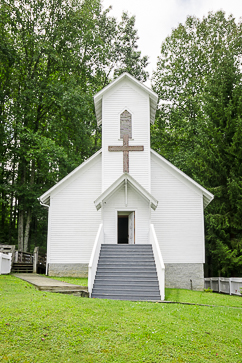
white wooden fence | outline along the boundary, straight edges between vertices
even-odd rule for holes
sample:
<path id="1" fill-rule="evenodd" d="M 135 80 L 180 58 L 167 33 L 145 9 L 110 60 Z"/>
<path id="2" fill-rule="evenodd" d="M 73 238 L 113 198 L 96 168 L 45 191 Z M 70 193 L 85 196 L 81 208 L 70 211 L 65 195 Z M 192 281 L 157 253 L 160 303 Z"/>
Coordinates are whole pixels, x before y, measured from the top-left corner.
<path id="1" fill-rule="evenodd" d="M 226 294 L 242 296 L 242 278 L 230 278 L 218 277 L 215 277 L 211 278 L 205 278 L 204 281 L 204 285 L 205 289 L 211 288 L 214 292 L 224 293 Z"/>
<path id="2" fill-rule="evenodd" d="M 11 270 L 11 263 L 12 255 L 11 253 L 7 254 L 0 252 L 0 275 L 3 274 L 9 274 Z"/>

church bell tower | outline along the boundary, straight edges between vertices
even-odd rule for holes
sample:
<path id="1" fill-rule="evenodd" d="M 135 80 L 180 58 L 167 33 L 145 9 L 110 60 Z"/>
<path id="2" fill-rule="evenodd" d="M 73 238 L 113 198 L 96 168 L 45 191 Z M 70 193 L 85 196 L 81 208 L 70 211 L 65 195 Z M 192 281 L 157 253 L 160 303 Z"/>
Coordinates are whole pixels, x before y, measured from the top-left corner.
<path id="1" fill-rule="evenodd" d="M 150 191 L 150 123 L 154 122 L 156 103 L 157 105 L 157 95 L 151 90 L 127 73 L 123 74 L 97 94 L 94 99 L 96 114 L 98 123 L 102 125 L 102 191 L 106 190 L 111 184 L 125 172 L 129 173 L 134 179 L 148 191 Z"/>

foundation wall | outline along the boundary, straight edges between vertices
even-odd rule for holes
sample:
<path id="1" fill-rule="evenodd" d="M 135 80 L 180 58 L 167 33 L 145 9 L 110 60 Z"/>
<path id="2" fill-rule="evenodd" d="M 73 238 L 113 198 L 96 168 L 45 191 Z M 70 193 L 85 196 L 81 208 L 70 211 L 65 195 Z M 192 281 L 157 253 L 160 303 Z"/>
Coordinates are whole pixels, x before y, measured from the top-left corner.
<path id="1" fill-rule="evenodd" d="M 170 288 L 180 288 L 200 291 L 204 289 L 204 271 L 202 263 L 181 263 L 171 264 L 167 263 L 169 264 L 165 264 L 165 287 Z"/>
<path id="2" fill-rule="evenodd" d="M 88 277 L 88 264 L 74 263 L 75 264 L 55 263 L 50 263 L 48 266 L 48 275 L 51 276 L 73 277 Z"/>

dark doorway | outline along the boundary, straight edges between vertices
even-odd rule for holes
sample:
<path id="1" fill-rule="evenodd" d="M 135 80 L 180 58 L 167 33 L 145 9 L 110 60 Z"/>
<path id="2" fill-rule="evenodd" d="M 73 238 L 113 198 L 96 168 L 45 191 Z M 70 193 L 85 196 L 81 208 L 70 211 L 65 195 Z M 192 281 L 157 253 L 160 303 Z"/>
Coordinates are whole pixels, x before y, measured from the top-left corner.
<path id="1" fill-rule="evenodd" d="M 128 215 L 118 215 L 118 244 L 128 244 Z"/>

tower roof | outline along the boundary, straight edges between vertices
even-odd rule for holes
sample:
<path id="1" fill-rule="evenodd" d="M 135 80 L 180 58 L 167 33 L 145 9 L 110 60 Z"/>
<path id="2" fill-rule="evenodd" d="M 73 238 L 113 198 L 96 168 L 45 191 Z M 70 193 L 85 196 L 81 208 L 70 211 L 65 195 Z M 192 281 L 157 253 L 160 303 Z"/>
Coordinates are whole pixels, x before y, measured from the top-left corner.
<path id="1" fill-rule="evenodd" d="M 143 90 L 149 95 L 150 101 L 150 121 L 153 125 L 155 118 L 156 110 L 158 98 L 158 95 L 149 88 L 142 83 L 137 80 L 132 76 L 128 73 L 126 72 L 121 74 L 118 78 L 105 87 L 94 96 L 94 100 L 95 110 L 98 126 L 102 123 L 102 99 L 104 94 L 111 89 L 120 82 L 125 79 L 129 80 L 130 81 L 137 86 Z"/>

